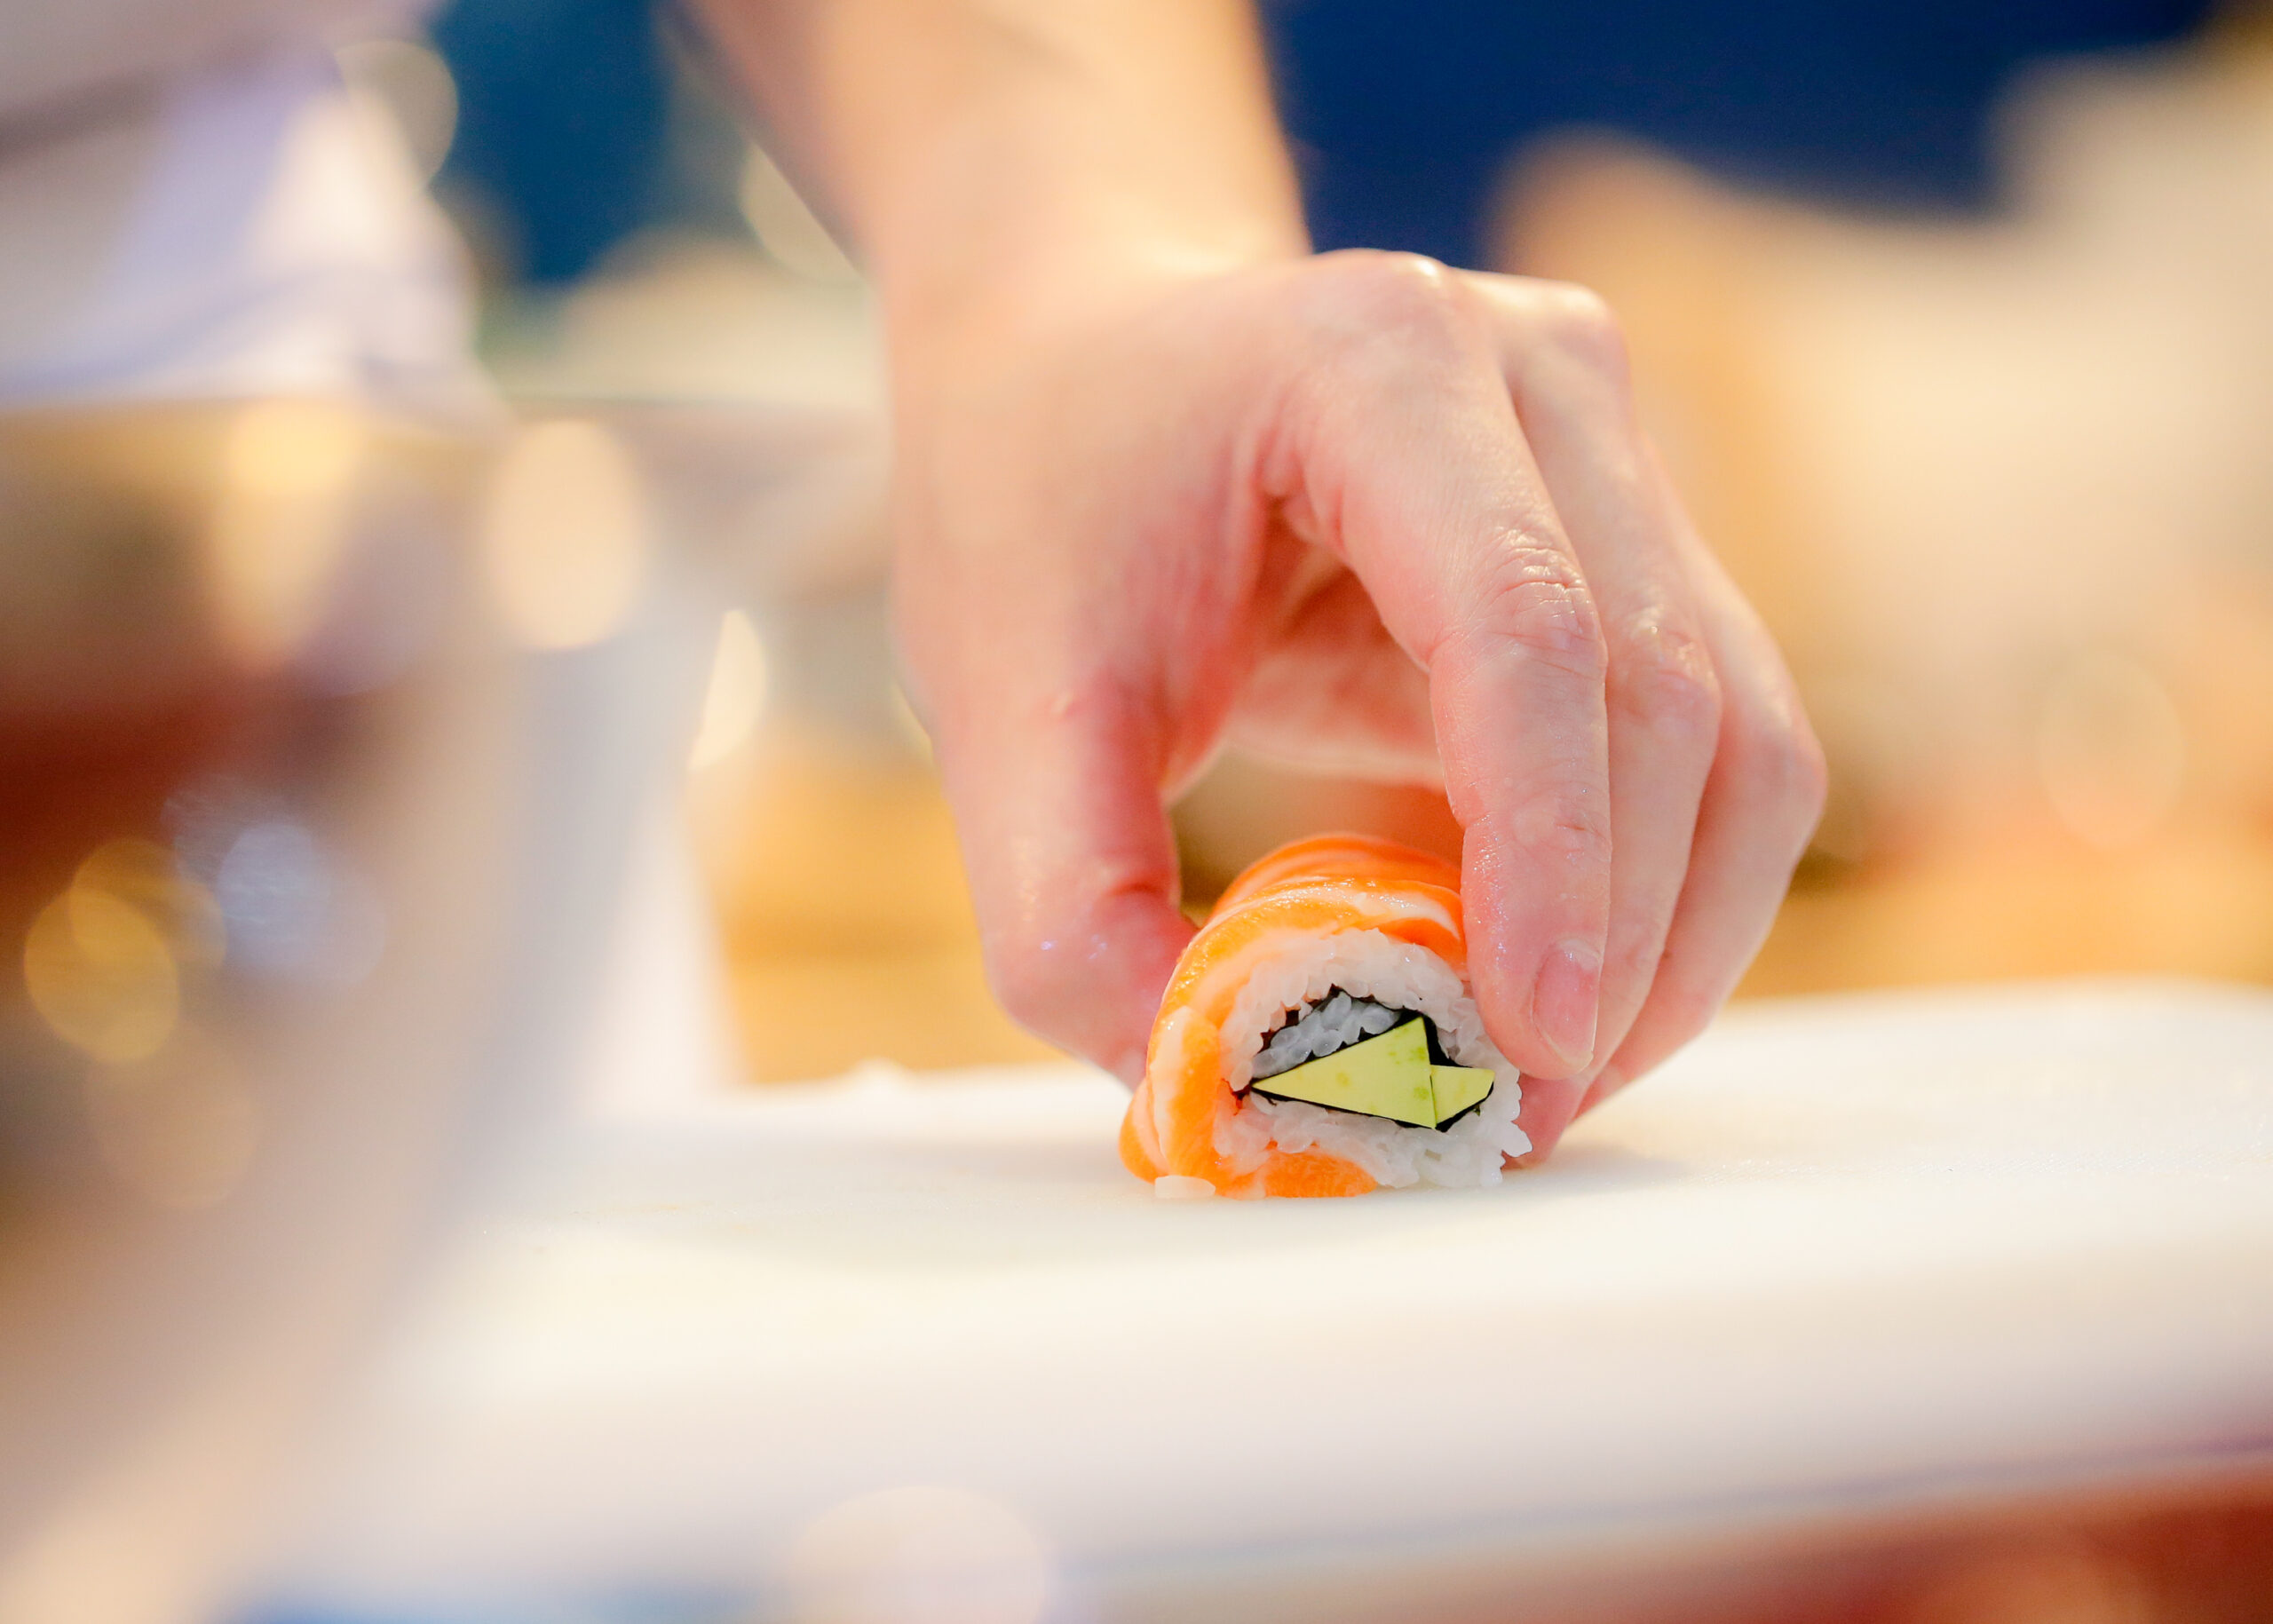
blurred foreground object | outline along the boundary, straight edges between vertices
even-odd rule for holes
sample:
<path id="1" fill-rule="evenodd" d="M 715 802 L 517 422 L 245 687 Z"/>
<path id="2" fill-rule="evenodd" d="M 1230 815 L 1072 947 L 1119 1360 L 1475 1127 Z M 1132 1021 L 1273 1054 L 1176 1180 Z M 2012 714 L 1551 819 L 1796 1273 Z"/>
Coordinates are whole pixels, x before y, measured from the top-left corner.
<path id="1" fill-rule="evenodd" d="M 607 932 L 614 863 L 639 759 L 605 646 L 534 658 L 515 653 L 477 573 L 494 447 L 317 399 L 0 416 L 0 1620 L 22 1624 L 157 1624 L 206 1617 L 262 1534 L 265 1487 L 469 1164 L 568 1068 L 585 982 Z"/>
<path id="2" fill-rule="evenodd" d="M 2273 979 L 2273 49 L 2220 36 L 2198 50 L 2040 74 L 2009 107 L 2003 131 L 2012 212 L 1991 224 L 1836 216 L 1735 193 L 1645 153 L 1577 143 L 1539 160 L 1512 196 L 1508 259 L 1602 289 L 1628 322 L 1645 408 L 1706 532 L 1785 645 L 1833 764 L 1833 801 L 1802 886 L 1747 986 L 1752 992 L 2135 969 Z"/>

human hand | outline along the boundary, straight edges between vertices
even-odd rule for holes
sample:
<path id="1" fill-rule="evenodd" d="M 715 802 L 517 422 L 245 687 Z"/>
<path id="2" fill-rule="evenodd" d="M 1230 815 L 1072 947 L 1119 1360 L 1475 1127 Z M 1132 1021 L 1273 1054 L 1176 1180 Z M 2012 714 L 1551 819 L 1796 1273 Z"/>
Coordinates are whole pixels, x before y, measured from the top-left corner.
<path id="1" fill-rule="evenodd" d="M 1066 305 L 1026 302 L 900 344 L 897 616 L 905 661 L 954 807 L 994 984 L 1011 1012 L 1039 1033 L 1134 1080 L 1160 994 L 1187 937 L 1166 804 L 1228 740 L 1294 763 L 1444 784 L 1464 833 L 1463 883 L 1474 987 L 1493 1038 L 1527 1075 L 1523 1126 L 1543 1152 L 1582 1106 L 1654 1066 L 1704 1027 L 1757 949 L 1821 806 L 1823 764 L 1778 652 L 1688 522 L 1634 416 L 1619 332 L 1599 300 L 1572 287 L 1454 271 L 1406 255 L 1342 254 L 1134 279 Z"/>

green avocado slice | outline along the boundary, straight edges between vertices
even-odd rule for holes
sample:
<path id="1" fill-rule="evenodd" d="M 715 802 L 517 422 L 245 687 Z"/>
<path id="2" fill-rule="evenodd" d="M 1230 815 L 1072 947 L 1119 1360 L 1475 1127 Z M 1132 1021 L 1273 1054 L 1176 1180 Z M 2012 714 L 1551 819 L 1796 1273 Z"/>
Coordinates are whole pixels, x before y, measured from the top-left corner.
<path id="1" fill-rule="evenodd" d="M 1445 1066 L 1432 1066 L 1431 1075 L 1437 1114 L 1435 1126 L 1443 1127 L 1477 1106 L 1491 1094 L 1495 1079 L 1490 1069 Z"/>
<path id="2" fill-rule="evenodd" d="M 1417 1016 L 1384 1033 L 1255 1083 L 1255 1090 L 1267 1097 L 1297 1100 L 1425 1128 L 1437 1128 L 1476 1107 L 1491 1091 L 1494 1077 L 1488 1069 L 1430 1065 L 1427 1021 Z"/>
<path id="3" fill-rule="evenodd" d="M 1270 1097 L 1301 1100 L 1327 1107 L 1385 1118 L 1408 1125 L 1434 1128 L 1437 1121 L 1424 1019 L 1415 1018 L 1383 1033 L 1255 1083 L 1256 1089 Z"/>

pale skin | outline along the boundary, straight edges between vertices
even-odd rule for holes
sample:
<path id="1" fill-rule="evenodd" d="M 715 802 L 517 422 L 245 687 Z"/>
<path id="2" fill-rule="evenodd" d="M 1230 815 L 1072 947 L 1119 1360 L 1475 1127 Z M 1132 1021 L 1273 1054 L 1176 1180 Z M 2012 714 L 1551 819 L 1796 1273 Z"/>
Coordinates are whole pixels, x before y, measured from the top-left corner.
<path id="1" fill-rule="evenodd" d="M 1311 253 L 1249 12 L 1229 0 L 699 0 L 709 28 L 752 87 L 785 154 L 850 237 L 880 292 L 892 347 L 898 469 L 895 598 L 903 661 L 953 804 L 995 986 L 1010 1011 L 1042 1035 L 1134 1081 L 1165 980 L 1188 937 L 1167 806 L 1227 742 L 1297 764 L 1443 785 L 1460 823 L 1473 981 L 1492 1036 L 1527 1074 L 1522 1123 L 1543 1154 L 1579 1113 L 1657 1065 L 1705 1026 L 1759 947 L 1822 804 L 1823 763 L 1776 647 L 1691 527 L 1635 417 L 1620 334 L 1601 301 L 1572 286 L 1455 271 L 1409 255 Z"/>

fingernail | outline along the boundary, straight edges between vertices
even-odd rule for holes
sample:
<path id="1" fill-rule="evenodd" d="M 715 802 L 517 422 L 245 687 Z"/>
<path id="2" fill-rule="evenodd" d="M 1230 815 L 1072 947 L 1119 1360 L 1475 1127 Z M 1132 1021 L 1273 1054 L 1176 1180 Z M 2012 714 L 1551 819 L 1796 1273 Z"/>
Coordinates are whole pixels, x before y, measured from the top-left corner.
<path id="1" fill-rule="evenodd" d="M 1582 1071 L 1591 1061 L 1596 1040 L 1599 1002 L 1600 954 L 1590 943 L 1571 939 L 1556 945 L 1547 955 L 1535 984 L 1532 1013 L 1535 1029 L 1555 1052 L 1570 1074 Z"/>

